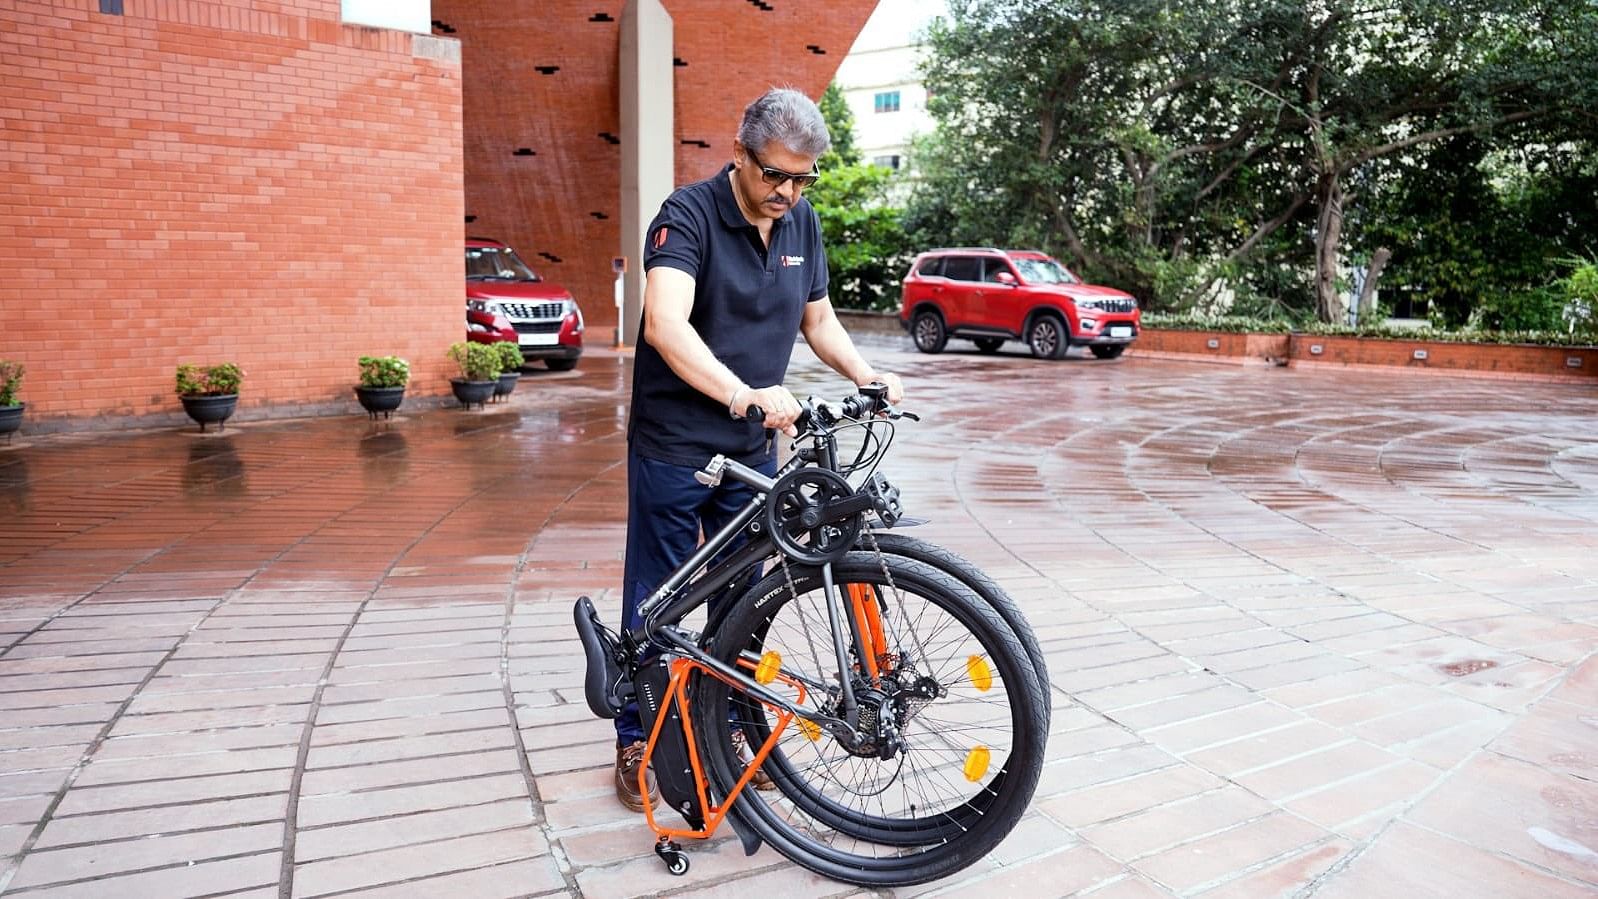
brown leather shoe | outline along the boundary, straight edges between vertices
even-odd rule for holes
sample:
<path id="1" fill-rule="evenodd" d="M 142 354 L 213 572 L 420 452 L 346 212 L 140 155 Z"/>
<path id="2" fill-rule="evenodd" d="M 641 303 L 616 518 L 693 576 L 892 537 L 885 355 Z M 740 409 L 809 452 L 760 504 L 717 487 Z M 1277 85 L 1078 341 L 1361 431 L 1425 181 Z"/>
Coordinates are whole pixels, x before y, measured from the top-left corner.
<path id="1" fill-rule="evenodd" d="M 747 766 L 753 758 L 753 753 L 750 749 L 747 739 L 742 730 L 734 729 L 731 733 L 731 739 L 739 759 Z M 759 790 L 767 791 L 775 789 L 775 785 L 769 775 L 761 769 L 756 769 L 751 777 L 750 785 Z"/>
<path id="2" fill-rule="evenodd" d="M 646 744 L 642 741 L 636 741 L 628 745 L 618 747 L 614 779 L 617 798 L 628 809 L 635 812 L 642 812 L 644 808 L 643 794 L 639 791 L 639 768 L 643 761 Z M 646 772 L 645 776 L 650 800 L 653 804 L 659 800 L 658 790 L 651 772 Z"/>

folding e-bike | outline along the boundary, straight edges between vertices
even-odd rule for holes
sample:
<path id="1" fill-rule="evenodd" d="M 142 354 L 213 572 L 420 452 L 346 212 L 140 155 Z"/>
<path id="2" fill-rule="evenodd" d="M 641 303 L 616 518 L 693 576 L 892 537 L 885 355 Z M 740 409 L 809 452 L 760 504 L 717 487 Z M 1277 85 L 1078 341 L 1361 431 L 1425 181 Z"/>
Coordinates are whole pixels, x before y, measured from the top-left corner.
<path id="1" fill-rule="evenodd" d="M 640 604 L 641 627 L 619 635 L 603 625 L 588 597 L 578 599 L 573 614 L 587 660 L 585 696 L 594 714 L 611 719 L 634 698 L 649 736 L 639 777 L 657 853 L 675 875 L 689 870 L 678 838 L 707 838 L 728 818 L 749 854 L 766 842 L 797 864 L 837 880 L 868 886 L 903 886 L 944 877 L 979 860 L 1010 832 L 1030 800 L 1041 770 L 1049 721 L 1048 678 L 1036 641 L 1013 600 L 966 561 L 934 545 L 884 532 L 903 518 L 898 491 L 877 468 L 904 413 L 887 405 L 881 384 L 839 402 L 804 402 L 795 454 L 774 478 L 718 455 L 696 477 L 710 487 L 729 478 L 753 488 L 755 498 Z M 687 827 L 665 824 L 647 797 L 646 770 L 652 766 L 662 799 Z M 842 435 L 861 438 L 852 461 L 839 462 Z M 750 788 L 757 768 L 770 778 L 774 790 Z M 691 629 L 684 619 L 705 608 L 703 628 Z M 748 756 L 732 738 L 741 730 Z"/>

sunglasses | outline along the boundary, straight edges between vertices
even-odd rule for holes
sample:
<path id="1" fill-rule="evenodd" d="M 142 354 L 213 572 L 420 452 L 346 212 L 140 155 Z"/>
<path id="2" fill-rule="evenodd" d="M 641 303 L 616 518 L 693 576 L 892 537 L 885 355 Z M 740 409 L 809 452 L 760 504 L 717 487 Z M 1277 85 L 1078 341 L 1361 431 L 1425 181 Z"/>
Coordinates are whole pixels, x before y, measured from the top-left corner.
<path id="1" fill-rule="evenodd" d="M 791 180 L 796 188 L 801 190 L 810 186 L 819 180 L 820 175 L 819 170 L 813 169 L 810 173 L 797 174 L 766 166 L 760 161 L 754 152 L 746 147 L 745 151 L 760 170 L 762 180 L 767 186 L 777 187 L 787 181 Z"/>

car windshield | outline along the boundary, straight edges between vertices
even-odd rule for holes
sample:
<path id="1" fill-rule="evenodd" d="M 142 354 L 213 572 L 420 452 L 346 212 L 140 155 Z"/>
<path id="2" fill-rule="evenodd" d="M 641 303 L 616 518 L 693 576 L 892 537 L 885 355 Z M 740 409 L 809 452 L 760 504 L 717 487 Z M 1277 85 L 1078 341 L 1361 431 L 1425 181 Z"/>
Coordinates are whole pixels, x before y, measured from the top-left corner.
<path id="1" fill-rule="evenodd" d="M 487 247 L 466 247 L 465 252 L 467 280 L 540 281 L 539 277 L 509 248 Z"/>
<path id="2" fill-rule="evenodd" d="M 1051 259 L 1011 258 L 1025 282 L 1048 284 L 1073 284 L 1080 283 L 1078 278 L 1057 262 Z"/>

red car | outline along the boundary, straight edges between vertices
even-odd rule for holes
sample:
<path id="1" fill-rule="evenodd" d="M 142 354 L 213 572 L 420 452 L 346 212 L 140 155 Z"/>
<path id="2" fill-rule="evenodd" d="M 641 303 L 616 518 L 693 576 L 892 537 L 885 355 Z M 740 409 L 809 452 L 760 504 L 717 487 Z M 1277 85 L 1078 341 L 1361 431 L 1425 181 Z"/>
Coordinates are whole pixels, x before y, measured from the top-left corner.
<path id="1" fill-rule="evenodd" d="M 575 367 L 583 349 L 583 319 L 580 309 L 568 289 L 542 279 L 505 244 L 486 238 L 467 238 L 465 246 L 467 327 L 467 339 L 480 343 L 517 342 L 525 361 L 542 360 L 551 370 L 566 371 Z"/>
<path id="2" fill-rule="evenodd" d="M 903 281 L 900 317 L 919 351 L 940 353 L 951 337 L 972 340 L 982 353 L 995 353 L 1007 339 L 1024 340 L 1037 358 L 1061 359 L 1071 346 L 1085 346 L 1100 360 L 1119 357 L 1141 332 L 1141 314 L 1135 297 L 1116 289 L 1086 284 L 1053 258 L 1039 251 L 984 248 L 945 248 L 918 254 Z"/>

